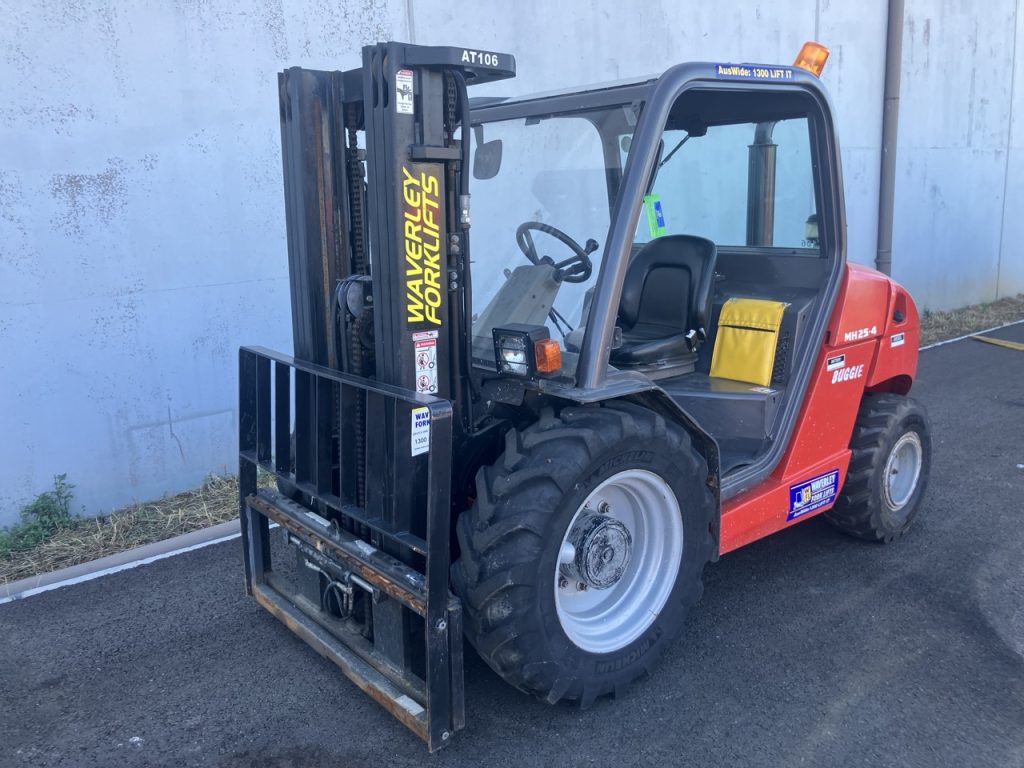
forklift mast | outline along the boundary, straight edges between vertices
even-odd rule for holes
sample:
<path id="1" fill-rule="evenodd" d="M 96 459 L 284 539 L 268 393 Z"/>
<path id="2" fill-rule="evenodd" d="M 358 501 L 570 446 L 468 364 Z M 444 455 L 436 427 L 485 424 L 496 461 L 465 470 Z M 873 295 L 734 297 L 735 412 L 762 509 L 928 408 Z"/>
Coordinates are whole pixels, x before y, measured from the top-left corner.
<path id="1" fill-rule="evenodd" d="M 461 359 L 462 349 L 451 349 L 453 334 L 465 335 L 460 305 L 448 297 L 464 295 L 461 281 L 469 246 L 464 234 L 469 225 L 467 159 L 468 145 L 454 139 L 453 132 L 469 118 L 466 86 L 514 76 L 516 63 L 511 55 L 448 47 L 428 47 L 389 43 L 363 48 L 363 68 L 344 72 L 327 72 L 292 68 L 279 75 L 285 195 L 295 356 L 305 361 L 356 374 L 365 373 L 339 344 L 335 317 L 336 297 L 349 302 L 348 308 L 363 308 L 350 279 L 372 274 L 372 293 L 365 296 L 365 308 L 373 307 L 375 379 L 423 393 L 449 396 L 452 384 L 449 365 L 422 365 Z M 357 147 L 358 133 L 364 132 L 365 152 Z"/>
<path id="2" fill-rule="evenodd" d="M 452 431 L 468 420 L 469 399 L 461 396 L 468 377 L 468 145 L 454 134 L 469 135 L 468 85 L 515 76 L 515 61 L 511 55 L 469 49 L 385 43 L 364 47 L 361 69 L 330 72 L 291 68 L 278 75 L 294 358 L 252 346 L 240 351 L 240 492 L 248 592 L 437 750 L 463 723 L 461 607 L 448 588 Z M 296 573 L 289 579 L 271 567 L 270 522 L 278 523 L 297 552 Z M 274 475 L 278 490 L 256 487 L 257 468 Z"/>

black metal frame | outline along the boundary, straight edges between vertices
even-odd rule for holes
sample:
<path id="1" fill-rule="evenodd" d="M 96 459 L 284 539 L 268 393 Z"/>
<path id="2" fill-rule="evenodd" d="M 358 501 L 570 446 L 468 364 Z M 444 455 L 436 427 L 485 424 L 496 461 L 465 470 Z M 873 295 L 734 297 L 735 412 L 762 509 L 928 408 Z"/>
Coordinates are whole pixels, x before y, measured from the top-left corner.
<path id="1" fill-rule="evenodd" d="M 247 592 L 423 739 L 432 752 L 444 745 L 464 724 L 461 603 L 449 590 L 452 409 L 448 401 L 344 374 L 259 347 L 242 347 L 239 359 L 239 407 L 240 506 Z M 420 677 L 407 667 L 401 667 L 365 637 L 352 631 L 276 574 L 272 568 L 269 523 L 276 523 L 306 558 L 332 577 L 356 583 L 377 606 L 392 601 L 423 621 L 425 673 Z M 362 393 L 367 411 L 384 417 L 377 429 L 386 439 L 368 441 L 364 455 L 358 455 L 335 420 L 336 402 L 354 401 Z M 429 411 L 429 451 L 411 456 L 411 421 L 414 408 Z M 423 522 L 423 530 L 400 529 L 390 525 L 394 505 L 404 498 L 416 503 L 414 518 Z M 423 568 L 405 563 L 363 539 L 368 530 L 375 540 L 411 550 Z M 304 496 L 302 505 L 272 489 L 257 487 L 258 469 Z M 368 484 L 365 507 L 353 502 L 357 463 L 364 463 L 367 476 L 386 481 Z M 292 457 L 291 435 L 294 428 L 296 451 Z"/>

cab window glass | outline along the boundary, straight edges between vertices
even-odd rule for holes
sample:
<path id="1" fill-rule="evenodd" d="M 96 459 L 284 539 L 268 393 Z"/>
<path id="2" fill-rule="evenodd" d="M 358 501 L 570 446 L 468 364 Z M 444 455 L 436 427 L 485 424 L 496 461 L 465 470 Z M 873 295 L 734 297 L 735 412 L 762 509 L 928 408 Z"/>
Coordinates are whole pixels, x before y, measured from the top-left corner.
<path id="1" fill-rule="evenodd" d="M 801 117 L 759 125 L 755 123 L 728 124 L 708 127 L 704 136 L 689 136 L 685 130 L 665 130 L 656 176 L 639 222 L 635 241 L 645 242 L 659 235 L 688 234 L 706 237 L 721 246 L 767 245 L 775 247 L 818 250 L 814 181 L 808 120 Z M 772 220 L 771 238 L 769 243 L 748 242 L 748 216 L 755 205 Z M 765 153 L 774 153 L 774 184 L 756 184 L 758 168 L 771 169 L 771 162 L 763 159 Z M 748 199 L 748 186 L 752 181 L 770 197 L 758 196 Z M 751 149 L 758 137 L 769 146 L 759 149 Z"/>

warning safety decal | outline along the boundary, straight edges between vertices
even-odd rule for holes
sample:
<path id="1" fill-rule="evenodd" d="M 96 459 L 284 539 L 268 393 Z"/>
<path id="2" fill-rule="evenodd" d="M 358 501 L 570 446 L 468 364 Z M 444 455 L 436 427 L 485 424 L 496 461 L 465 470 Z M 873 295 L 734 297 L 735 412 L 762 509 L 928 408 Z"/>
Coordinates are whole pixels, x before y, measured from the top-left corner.
<path id="1" fill-rule="evenodd" d="M 410 70 L 403 69 L 397 71 L 395 78 L 396 94 L 395 108 L 397 113 L 410 115 L 414 114 L 414 99 L 413 72 Z"/>
<path id="2" fill-rule="evenodd" d="M 420 393 L 436 394 L 438 390 L 438 376 L 437 353 L 438 331 L 423 331 L 412 334 L 415 362 L 416 391 Z"/>
<path id="3" fill-rule="evenodd" d="M 838 487 L 839 469 L 827 473 L 797 484 L 790 486 L 790 501 L 787 522 L 831 504 L 836 498 Z"/>

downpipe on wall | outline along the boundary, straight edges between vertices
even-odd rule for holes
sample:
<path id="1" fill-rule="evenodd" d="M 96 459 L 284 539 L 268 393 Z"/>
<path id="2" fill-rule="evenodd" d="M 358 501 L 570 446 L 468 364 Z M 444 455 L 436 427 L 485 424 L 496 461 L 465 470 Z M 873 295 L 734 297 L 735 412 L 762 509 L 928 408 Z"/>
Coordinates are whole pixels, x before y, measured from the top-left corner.
<path id="1" fill-rule="evenodd" d="M 904 9 L 904 0 L 889 0 L 888 5 L 884 80 L 882 132 L 879 193 L 879 202 L 876 267 L 882 273 L 890 276 L 892 267 L 892 236 L 894 211 L 895 169 L 898 131 Z"/>

